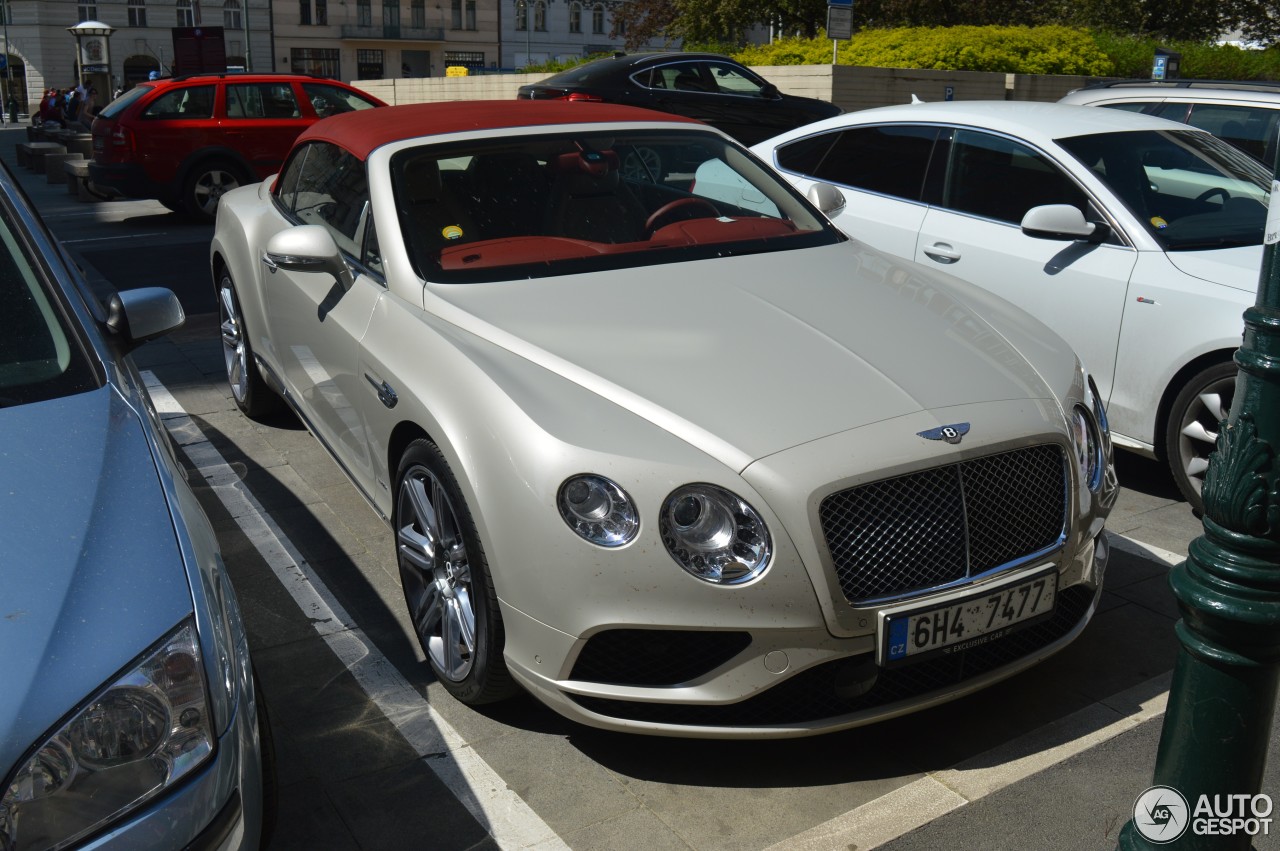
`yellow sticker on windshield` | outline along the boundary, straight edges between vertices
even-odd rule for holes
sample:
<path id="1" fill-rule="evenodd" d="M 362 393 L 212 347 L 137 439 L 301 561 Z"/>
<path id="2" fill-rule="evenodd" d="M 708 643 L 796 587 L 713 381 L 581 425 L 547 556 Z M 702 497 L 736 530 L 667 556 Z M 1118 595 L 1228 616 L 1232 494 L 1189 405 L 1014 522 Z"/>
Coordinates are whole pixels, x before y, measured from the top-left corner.
<path id="1" fill-rule="evenodd" d="M 1158 229 L 1163 229 L 1168 226 L 1168 222 L 1160 216 L 1155 216 L 1150 219 L 1151 224 Z"/>
<path id="2" fill-rule="evenodd" d="M 441 232 L 445 239 L 452 240 L 460 239 L 463 235 L 462 229 L 456 225 L 449 225 L 442 229 Z"/>

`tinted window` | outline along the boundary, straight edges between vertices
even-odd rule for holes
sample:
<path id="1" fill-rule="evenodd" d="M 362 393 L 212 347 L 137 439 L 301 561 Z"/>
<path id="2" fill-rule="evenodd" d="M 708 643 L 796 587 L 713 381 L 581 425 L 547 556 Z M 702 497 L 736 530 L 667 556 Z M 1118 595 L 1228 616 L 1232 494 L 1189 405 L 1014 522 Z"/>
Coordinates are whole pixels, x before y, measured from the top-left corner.
<path id="1" fill-rule="evenodd" d="M 1133 102 L 1131 103 L 1116 103 L 1102 104 L 1107 108 L 1136 113 L 1142 113 L 1148 109 L 1152 104 L 1144 102 Z"/>
<path id="2" fill-rule="evenodd" d="M 275 194 L 278 201 L 286 210 L 292 212 L 295 205 L 298 182 L 307 154 L 316 145 L 308 145 L 295 151 L 286 165 L 275 187 Z"/>
<path id="3" fill-rule="evenodd" d="M 873 126 L 840 131 L 797 141 L 778 150 L 777 156 L 780 167 L 822 181 L 911 200 L 920 200 L 925 176 L 938 132 L 938 128 L 915 126 Z"/>
<path id="4" fill-rule="evenodd" d="M 716 86 L 716 90 L 722 93 L 757 96 L 760 94 L 761 84 L 758 80 L 745 74 L 741 68 L 728 64 L 727 63 L 707 63 L 707 67 Z"/>
<path id="5" fill-rule="evenodd" d="M 205 86 L 190 86 L 171 89 L 158 96 L 143 112 L 143 118 L 158 119 L 212 118 L 215 88 L 212 84 Z"/>
<path id="6" fill-rule="evenodd" d="M 369 202 L 368 184 L 364 164 L 349 153 L 336 146 L 324 143 L 312 144 L 299 172 L 294 199 L 293 213 L 304 223 L 321 225 L 327 229 L 342 250 L 356 257 L 362 257 L 361 244 L 368 214 Z"/>
<path id="7" fill-rule="evenodd" d="M 1041 153 L 1008 138 L 967 130 L 957 130 L 951 146 L 951 160 L 942 204 L 955 210 L 1005 222 L 1019 223 L 1029 208 L 1047 204 L 1071 204 L 1088 216 L 1088 199 L 1082 189 L 1055 164 Z"/>
<path id="8" fill-rule="evenodd" d="M 144 95 L 150 93 L 152 86 L 136 86 L 120 95 L 98 113 L 99 117 L 113 118 Z"/>
<path id="9" fill-rule="evenodd" d="M 1212 104 L 1193 104 L 1187 121 L 1190 125 L 1206 130 L 1265 163 L 1269 163 L 1268 143 L 1277 137 L 1277 122 L 1280 117 L 1280 111 L 1255 107 Z"/>

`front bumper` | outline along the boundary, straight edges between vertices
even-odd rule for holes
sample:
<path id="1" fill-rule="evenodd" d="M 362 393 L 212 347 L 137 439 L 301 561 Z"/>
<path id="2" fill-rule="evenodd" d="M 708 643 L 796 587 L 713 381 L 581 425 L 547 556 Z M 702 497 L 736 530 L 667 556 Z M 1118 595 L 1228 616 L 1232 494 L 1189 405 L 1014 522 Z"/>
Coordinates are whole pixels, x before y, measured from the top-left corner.
<path id="1" fill-rule="evenodd" d="M 509 670 L 523 686 L 562 715 L 584 724 L 605 729 L 700 738 L 781 738 L 813 735 L 860 726 L 924 709 L 967 695 L 1031 667 L 1068 645 L 1082 632 L 1098 606 L 1108 555 L 1106 540 L 1100 531 L 1084 553 L 1059 569 L 1059 601 L 1051 617 L 991 641 L 902 667 L 884 669 L 876 666 L 876 636 L 837 638 L 820 629 L 711 631 L 611 630 L 577 641 L 515 611 L 504 608 Z M 572 658 L 569 674 L 559 680 L 544 670 L 543 659 Z M 600 639 L 612 632 L 629 633 L 609 643 L 601 654 Z M 672 680 L 693 672 L 686 680 Z"/>

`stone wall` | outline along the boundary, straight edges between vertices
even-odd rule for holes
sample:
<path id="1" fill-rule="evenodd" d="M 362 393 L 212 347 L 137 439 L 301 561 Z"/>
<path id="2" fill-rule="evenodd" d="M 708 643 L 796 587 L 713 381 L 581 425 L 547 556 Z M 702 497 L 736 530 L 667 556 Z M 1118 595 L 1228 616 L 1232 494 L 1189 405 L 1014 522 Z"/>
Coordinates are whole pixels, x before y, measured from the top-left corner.
<path id="1" fill-rule="evenodd" d="M 753 69 L 784 92 L 829 101 L 848 111 L 908 102 L 913 94 L 926 101 L 947 100 L 948 87 L 954 100 L 1022 100 L 1055 101 L 1071 90 L 1087 84 L 1095 79 L 1078 76 L 1025 75 L 985 72 L 944 71 L 817 65 L 757 67 Z M 424 78 L 353 81 L 354 85 L 391 104 L 490 99 L 503 100 L 513 99 L 519 86 L 545 79 L 549 74 L 505 74 L 447 78 Z"/>

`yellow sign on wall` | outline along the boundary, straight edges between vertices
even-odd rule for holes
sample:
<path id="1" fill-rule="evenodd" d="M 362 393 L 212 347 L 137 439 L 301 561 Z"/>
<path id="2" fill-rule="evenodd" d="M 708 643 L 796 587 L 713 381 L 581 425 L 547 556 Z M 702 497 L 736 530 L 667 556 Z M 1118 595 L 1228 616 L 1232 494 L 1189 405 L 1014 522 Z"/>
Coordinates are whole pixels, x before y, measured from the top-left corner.
<path id="1" fill-rule="evenodd" d="M 445 71 L 446 77 L 467 77 L 469 72 L 467 66 L 448 66 Z"/>

